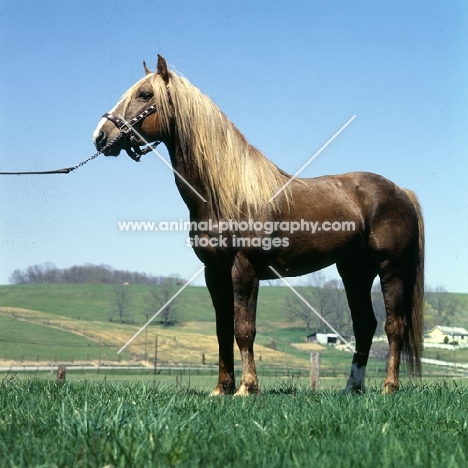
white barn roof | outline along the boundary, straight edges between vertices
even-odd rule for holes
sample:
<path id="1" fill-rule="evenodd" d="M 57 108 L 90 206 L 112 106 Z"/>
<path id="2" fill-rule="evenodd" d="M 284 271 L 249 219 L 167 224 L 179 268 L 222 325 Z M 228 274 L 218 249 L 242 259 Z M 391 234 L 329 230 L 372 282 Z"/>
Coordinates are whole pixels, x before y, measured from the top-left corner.
<path id="1" fill-rule="evenodd" d="M 439 329 L 443 334 L 448 335 L 468 335 L 468 330 L 465 329 L 461 327 L 455 327 L 441 326 L 437 326 L 432 329 L 431 329 L 429 333 L 435 330 L 435 329 Z"/>

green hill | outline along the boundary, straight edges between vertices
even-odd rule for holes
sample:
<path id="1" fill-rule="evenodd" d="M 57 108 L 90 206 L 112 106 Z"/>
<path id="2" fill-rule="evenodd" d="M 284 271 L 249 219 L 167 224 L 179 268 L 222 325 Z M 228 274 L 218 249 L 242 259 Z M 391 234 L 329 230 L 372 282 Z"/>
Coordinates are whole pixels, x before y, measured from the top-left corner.
<path id="1" fill-rule="evenodd" d="M 39 311 L 80 320 L 116 321 L 118 317 L 114 311 L 114 286 L 106 284 L 30 284 L 28 285 L 18 285 L 0 286 L 0 307 L 14 307 Z M 178 307 L 180 311 L 176 317 L 177 321 L 191 321 L 214 322 L 215 315 L 210 296 L 206 287 L 187 287 L 178 297 Z M 270 322 L 287 324 L 288 320 L 285 308 L 285 299 L 294 295 L 287 287 L 265 287 L 259 288 L 259 295 L 257 316 L 259 326 Z M 150 307 L 150 294 L 154 286 L 146 285 L 128 285 L 130 300 L 129 311 L 126 319 L 137 323 L 144 322 L 146 314 L 156 313 L 156 309 Z M 459 302 L 459 312 L 453 320 L 457 321 L 458 326 L 468 327 L 468 294 L 452 294 Z M 429 298 L 435 293 L 428 292 L 425 296 Z M 306 288 L 298 287 L 299 292 Z"/>
<path id="2" fill-rule="evenodd" d="M 16 307 L 41 311 L 56 315 L 82 320 L 91 320 L 108 321 L 113 318 L 114 300 L 114 292 L 113 285 L 93 284 L 33 284 L 29 285 L 0 286 L 0 306 L 7 307 Z M 149 307 L 148 298 L 152 286 L 130 285 L 128 289 L 130 298 L 129 313 L 127 319 L 140 322 L 144 319 Z M 209 296 L 205 288 L 192 288 L 190 295 L 185 292 L 180 295 L 181 309 L 187 311 L 188 315 L 195 315 L 209 306 Z M 203 320 L 209 319 L 206 310 Z M 200 304 L 206 303 L 206 307 Z"/>
<path id="3" fill-rule="evenodd" d="M 69 331 L 46 326 L 42 324 L 18 319 L 0 314 L 0 359 L 7 361 L 51 362 L 52 363 L 65 361 L 66 362 L 89 361 L 96 359 L 101 355 L 102 360 L 116 360 L 115 352 L 111 347 L 101 346 L 99 342 Z M 129 359 L 130 355 L 126 353 L 125 357 Z"/>
<path id="4" fill-rule="evenodd" d="M 116 308 L 113 304 L 114 294 L 114 285 L 98 284 L 32 284 L 22 285 L 0 286 L 0 307 L 15 307 L 36 310 L 66 317 L 83 320 L 95 320 L 106 321 L 116 316 L 111 311 Z M 178 301 L 180 312 L 176 319 L 181 321 L 214 321 L 214 311 L 207 288 L 203 287 L 187 287 L 178 297 Z M 265 320 L 277 322 L 285 322 L 287 318 L 284 308 L 284 298 L 291 293 L 288 288 L 280 287 L 260 287 L 258 306 L 258 312 L 259 320 Z M 145 285 L 128 285 L 130 300 L 128 319 L 139 323 L 145 319 L 145 314 L 150 313 L 150 295 L 155 286 Z"/>
<path id="5" fill-rule="evenodd" d="M 128 360 L 132 358 L 142 359 L 147 354 L 153 355 L 154 336 L 158 335 L 160 349 L 158 360 L 169 363 L 201 363 L 203 354 L 208 365 L 217 363 L 217 348 L 214 310 L 206 287 L 188 287 L 178 297 L 177 321 L 173 326 L 163 327 L 158 317 L 148 328 L 148 332 L 137 337 L 123 354 L 118 357 L 117 352 L 141 327 L 145 322 L 147 314 L 152 315 L 158 310 L 150 307 L 150 294 L 154 286 L 146 285 L 126 285 L 130 300 L 125 323 L 117 323 L 118 316 L 115 312 L 115 294 L 113 285 L 91 284 L 31 284 L 29 285 L 0 286 L 0 360 L 37 361 L 72 360 L 76 361 L 97 360 L 100 352 L 102 360 Z M 257 353 L 270 364 L 307 365 L 308 354 L 288 346 L 291 341 L 305 341 L 306 331 L 294 324 L 287 324 L 284 309 L 284 294 L 289 292 L 284 288 L 262 288 L 259 299 Z"/>
<path id="6" fill-rule="evenodd" d="M 114 286 L 98 284 L 33 284 L 22 285 L 0 286 L 0 360 L 20 362 L 115 362 L 146 362 L 145 357 L 153 358 L 156 335 L 158 339 L 158 362 L 167 365 L 201 365 L 203 360 L 208 365 L 216 365 L 217 359 L 214 312 L 209 294 L 205 287 L 188 287 L 179 296 L 177 321 L 171 326 L 166 327 L 156 320 L 120 354 L 116 353 L 145 324 L 146 314 L 153 314 L 157 309 L 149 309 L 150 293 L 154 286 L 146 285 L 127 285 L 130 301 L 125 323 L 118 323 L 115 308 Z M 307 332 L 301 322 L 289 323 L 286 313 L 286 297 L 292 294 L 288 288 L 282 287 L 260 287 L 257 320 L 256 354 L 259 367 L 273 366 L 307 368 L 311 350 L 295 344 L 305 343 Z M 326 347 L 323 351 L 322 368 L 347 374 L 352 355 Z M 383 369 L 384 363 L 371 358 L 369 367 Z M 468 304 L 468 295 L 456 295 L 462 308 Z M 460 321 L 459 326 L 467 326 Z"/>

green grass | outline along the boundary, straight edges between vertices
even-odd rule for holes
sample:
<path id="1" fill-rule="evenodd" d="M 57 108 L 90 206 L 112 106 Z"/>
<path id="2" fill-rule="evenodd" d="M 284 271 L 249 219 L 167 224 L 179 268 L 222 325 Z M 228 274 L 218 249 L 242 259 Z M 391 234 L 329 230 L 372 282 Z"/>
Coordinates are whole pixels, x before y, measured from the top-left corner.
<path id="1" fill-rule="evenodd" d="M 30 309 L 82 320 L 102 320 L 107 321 L 112 317 L 113 301 L 114 294 L 113 285 L 99 284 L 32 284 L 30 285 L 18 285 L 0 286 L 0 306 Z M 178 298 L 180 312 L 177 319 L 183 321 L 214 321 L 215 316 L 210 296 L 206 287 L 189 287 L 184 290 Z M 259 321 L 280 322 L 287 322 L 284 299 L 288 294 L 292 294 L 287 287 L 261 287 L 259 291 L 258 310 Z M 155 287 L 148 285 L 130 285 L 128 289 L 130 297 L 130 307 L 128 317 L 137 321 L 143 321 L 149 310 L 149 301 L 150 291 Z"/>
<path id="2" fill-rule="evenodd" d="M 114 311 L 114 292 L 113 285 L 93 284 L 34 284 L 24 285 L 0 286 L 0 306 L 7 307 L 15 307 L 35 310 L 82 320 L 94 320 L 109 321 L 109 319 L 117 320 L 117 315 Z M 200 287 L 193 287 L 185 290 L 180 296 L 179 304 L 182 312 L 180 320 L 199 320 L 206 321 L 214 319 L 214 312 L 207 289 Z M 151 312 L 149 296 L 153 286 L 143 285 L 129 285 L 128 289 L 130 298 L 129 310 L 126 319 L 140 322 L 144 320 L 146 314 Z"/>
<path id="3" fill-rule="evenodd" d="M 113 285 L 99 284 L 33 284 L 29 285 L 16 285 L 0 286 L 0 306 L 31 309 L 82 320 L 109 320 L 112 314 Z M 184 321 L 214 321 L 214 312 L 209 294 L 205 287 L 189 287 L 179 296 L 180 312 L 178 319 Z M 275 322 L 287 322 L 287 316 L 285 310 L 285 298 L 293 293 L 286 287 L 268 287 L 264 286 L 259 288 L 258 313 L 258 323 Z M 153 286 L 145 285 L 130 285 L 131 307 L 129 317 L 137 321 L 142 321 L 148 311 L 149 304 L 148 299 Z M 462 311 L 468 309 L 468 294 L 456 294 Z M 465 314 L 461 314 L 459 326 L 468 326 L 468 319 Z M 304 287 L 299 286 L 297 291 L 301 291 Z M 428 297 L 434 293 L 427 293 Z"/>
<path id="4" fill-rule="evenodd" d="M 169 386 L 173 388 L 195 388 L 212 392 L 217 382 L 217 369 L 207 370 L 200 372 L 196 369 L 182 368 L 159 371 L 155 377 L 151 369 L 126 369 L 112 370 L 102 367 L 98 370 L 78 369 L 72 370 L 68 368 L 65 379 L 69 382 L 86 381 L 101 384 L 105 383 L 124 384 L 133 383 Z M 260 389 L 266 389 L 272 386 L 285 385 L 291 384 L 303 388 L 309 388 L 309 379 L 306 372 L 301 373 L 288 371 L 283 369 L 278 372 L 260 372 Z M 42 379 L 56 381 L 57 377 L 56 368 L 52 370 L 32 371 L 15 373 L 11 371 L 0 373 L 0 380 L 14 378 L 19 380 Z M 345 387 L 346 379 L 343 375 L 336 378 L 321 378 L 320 383 L 320 389 L 330 389 L 341 390 Z M 241 375 L 240 369 L 236 371 L 236 381 L 240 383 Z"/>
<path id="5" fill-rule="evenodd" d="M 102 346 L 97 342 L 67 331 L 49 327 L 36 323 L 21 321 L 13 318 L 0 315 L 0 338 L 1 348 L 0 359 L 4 359 L 20 361 L 26 360 L 33 361 L 58 361 L 70 362 L 97 359 L 100 355 L 103 360 L 117 361 L 116 351 L 107 347 Z"/>
<path id="6" fill-rule="evenodd" d="M 207 389 L 179 388 L 142 383 L 115 384 L 111 383 L 69 382 L 61 385 L 50 381 L 35 379 L 22 381 L 10 377 L 0 384 L 0 458 L 3 467 L 102 467 L 109 464 L 115 467 L 246 467 L 302 467 L 307 466 L 330 467 L 460 467 L 468 464 L 468 387 L 440 383 L 418 386 L 406 386 L 394 395 L 382 395 L 379 389 L 371 389 L 366 395 L 348 396 L 329 390 L 311 393 L 291 383 L 278 384 L 265 389 L 261 395 L 244 398 L 225 397 L 209 398 Z"/>
<path id="7" fill-rule="evenodd" d="M 468 363 L 468 348 L 461 348 L 453 350 L 446 349 L 432 348 L 425 348 L 423 355 L 424 358 L 434 359 L 451 362 Z"/>
<path id="8" fill-rule="evenodd" d="M 178 389 L 183 388 L 196 388 L 200 390 L 212 391 L 216 385 L 218 369 L 214 367 L 207 369 L 181 367 L 158 369 L 156 376 L 151 368 L 130 369 L 124 367 L 117 369 L 110 369 L 105 366 L 91 370 L 78 367 L 73 368 L 67 367 L 66 382 L 81 382 L 85 381 L 100 384 L 110 383 L 119 384 L 136 383 L 150 385 L 167 386 Z M 308 370 L 304 369 L 300 370 L 258 368 L 258 375 L 261 392 L 272 387 L 285 386 L 293 386 L 304 389 L 310 389 Z M 0 372 L 0 381 L 13 378 L 18 380 L 43 379 L 55 382 L 57 378 L 57 370 L 55 366 L 46 370 L 38 370 L 23 372 L 8 371 Z M 340 374 L 335 376 L 321 376 L 319 386 L 321 390 L 343 391 L 349 374 Z M 383 389 L 384 374 L 379 375 L 371 374 L 366 377 L 366 387 L 373 389 Z M 412 380 L 408 377 L 401 377 L 401 383 L 402 387 L 416 384 L 431 384 L 442 377 L 440 375 L 436 377 L 424 377 L 420 382 Z M 444 381 L 451 385 L 460 386 L 467 385 L 466 378 L 444 376 Z M 237 384 L 241 379 L 241 369 L 237 368 L 235 372 Z"/>

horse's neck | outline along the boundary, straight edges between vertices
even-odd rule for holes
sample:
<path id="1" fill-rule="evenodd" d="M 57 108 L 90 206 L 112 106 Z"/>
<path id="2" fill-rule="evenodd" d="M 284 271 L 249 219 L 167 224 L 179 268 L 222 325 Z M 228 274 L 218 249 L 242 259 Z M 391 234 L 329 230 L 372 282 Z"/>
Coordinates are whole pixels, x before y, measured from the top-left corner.
<path id="1" fill-rule="evenodd" d="M 210 139 L 213 128 L 208 136 L 202 122 L 198 123 L 205 130 L 200 140 L 192 138 L 186 143 L 181 143 L 176 127 L 170 130 L 170 141 L 166 142 L 175 172 L 176 184 L 183 199 L 193 217 L 235 218 L 260 216 L 267 210 L 278 211 L 280 201 L 279 197 L 270 204 L 270 198 L 282 188 L 287 179 L 283 173 L 258 151 L 250 146 L 243 136 L 222 113 L 219 117 L 225 119 L 217 130 L 218 139 L 214 141 Z M 217 154 L 222 149 L 224 158 L 222 166 L 212 153 Z M 189 124 L 197 128 L 197 121 L 192 121 Z M 206 154 L 197 153 L 201 148 Z"/>
<path id="2" fill-rule="evenodd" d="M 197 219 L 206 218 L 211 216 L 211 198 L 206 187 L 202 184 L 197 169 L 192 165 L 187 163 L 189 156 L 183 152 L 180 143 L 176 141 L 167 142 L 167 146 L 171 161 L 172 166 L 174 170 L 175 182 L 181 196 L 190 211 L 190 216 Z"/>

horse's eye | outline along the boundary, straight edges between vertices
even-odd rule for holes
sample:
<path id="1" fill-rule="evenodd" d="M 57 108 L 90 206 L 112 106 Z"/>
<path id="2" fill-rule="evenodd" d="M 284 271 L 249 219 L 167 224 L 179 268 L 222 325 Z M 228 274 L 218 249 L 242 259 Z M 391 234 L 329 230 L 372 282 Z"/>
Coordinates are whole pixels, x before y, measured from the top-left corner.
<path id="1" fill-rule="evenodd" d="M 140 91 L 138 95 L 138 99 L 145 101 L 148 101 L 153 95 L 153 93 L 145 91 Z"/>

